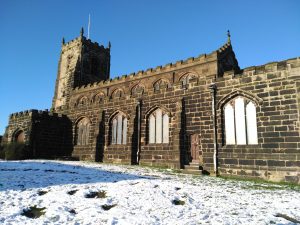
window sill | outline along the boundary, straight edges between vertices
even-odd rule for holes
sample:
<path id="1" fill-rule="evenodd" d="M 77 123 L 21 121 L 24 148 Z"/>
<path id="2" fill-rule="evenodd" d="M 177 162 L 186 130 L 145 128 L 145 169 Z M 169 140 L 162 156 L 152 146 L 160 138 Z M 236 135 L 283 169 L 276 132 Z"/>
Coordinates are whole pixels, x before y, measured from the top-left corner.
<path id="1" fill-rule="evenodd" d="M 233 145 L 224 145 L 220 147 L 222 148 L 226 148 L 224 149 L 229 148 L 257 148 L 261 146 L 258 144 L 254 144 L 240 145 L 235 145 L 231 144 Z"/>
<path id="2" fill-rule="evenodd" d="M 171 144 L 169 143 L 149 143 L 146 145 L 151 146 L 155 146 L 162 145 L 167 146 Z"/>

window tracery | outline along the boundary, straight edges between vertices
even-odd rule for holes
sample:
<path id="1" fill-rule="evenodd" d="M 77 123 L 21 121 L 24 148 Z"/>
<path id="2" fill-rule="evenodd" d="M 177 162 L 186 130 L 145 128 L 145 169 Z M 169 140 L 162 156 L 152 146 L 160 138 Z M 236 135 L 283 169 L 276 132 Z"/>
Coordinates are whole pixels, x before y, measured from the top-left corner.
<path id="1" fill-rule="evenodd" d="M 88 145 L 90 129 L 90 122 L 88 118 L 83 118 L 77 123 L 76 128 L 76 144 L 79 145 Z"/>
<path id="2" fill-rule="evenodd" d="M 226 145 L 245 145 L 258 144 L 257 127 L 256 108 L 255 104 L 251 101 L 241 96 L 239 96 L 234 99 L 228 102 L 224 107 L 225 134 L 226 140 Z"/>
<path id="3" fill-rule="evenodd" d="M 148 119 L 149 129 L 149 144 L 158 143 L 169 143 L 169 117 L 167 113 L 162 110 L 162 109 L 159 108 L 150 114 L 150 115 Z"/>
<path id="4" fill-rule="evenodd" d="M 119 144 L 117 145 L 123 144 L 127 144 L 127 132 L 128 120 L 124 114 L 120 112 L 112 118 L 111 127 L 111 144 Z"/>

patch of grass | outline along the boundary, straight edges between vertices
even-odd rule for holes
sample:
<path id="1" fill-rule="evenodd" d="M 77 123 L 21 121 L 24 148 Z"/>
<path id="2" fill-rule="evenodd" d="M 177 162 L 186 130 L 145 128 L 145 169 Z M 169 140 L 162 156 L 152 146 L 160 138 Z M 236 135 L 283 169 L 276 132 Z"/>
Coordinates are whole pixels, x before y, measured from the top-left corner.
<path id="1" fill-rule="evenodd" d="M 37 194 L 40 196 L 45 195 L 47 192 L 48 194 L 48 191 L 40 190 L 39 190 Z"/>
<path id="2" fill-rule="evenodd" d="M 108 205 L 106 204 L 101 206 L 103 210 L 107 211 L 116 206 L 117 204 Z"/>
<path id="3" fill-rule="evenodd" d="M 220 176 L 216 179 L 221 179 L 230 181 L 234 181 L 241 182 L 239 181 L 248 182 L 250 183 L 248 184 L 241 188 L 248 189 L 257 189 L 274 190 L 285 189 L 289 189 L 297 191 L 300 191 L 300 185 L 292 183 L 284 182 L 279 182 L 267 181 L 262 179 L 256 178 L 234 177 L 228 176 L 227 176 Z"/>
<path id="4" fill-rule="evenodd" d="M 183 205 L 186 203 L 184 201 L 176 199 L 174 199 L 173 201 L 172 199 L 172 204 L 177 205 Z"/>
<path id="5" fill-rule="evenodd" d="M 167 173 L 170 174 L 177 173 L 181 173 L 183 172 L 179 169 L 172 169 L 167 166 L 163 165 L 159 166 L 160 165 L 139 165 L 139 167 L 153 170 L 159 172 Z"/>
<path id="6" fill-rule="evenodd" d="M 29 218 L 34 218 L 32 219 L 38 218 L 46 213 L 44 210 L 46 209 L 45 207 L 41 208 L 36 207 L 36 205 L 34 206 L 32 206 L 28 209 L 22 210 L 24 211 L 20 214 Z"/>
<path id="7" fill-rule="evenodd" d="M 72 195 L 73 195 L 79 190 L 70 190 L 72 191 L 68 191 L 67 194 Z"/>
<path id="8" fill-rule="evenodd" d="M 106 192 L 107 191 L 103 191 L 102 190 L 95 192 L 91 192 L 85 195 L 85 198 L 105 198 L 107 197 Z"/>
<path id="9" fill-rule="evenodd" d="M 69 210 L 69 213 L 73 214 L 77 214 L 77 213 L 74 209 L 70 209 L 72 210 Z"/>

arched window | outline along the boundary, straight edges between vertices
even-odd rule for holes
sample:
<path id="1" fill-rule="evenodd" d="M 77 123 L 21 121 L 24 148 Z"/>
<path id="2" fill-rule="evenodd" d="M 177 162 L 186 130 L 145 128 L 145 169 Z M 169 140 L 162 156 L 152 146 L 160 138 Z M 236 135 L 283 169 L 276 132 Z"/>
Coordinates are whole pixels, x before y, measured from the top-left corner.
<path id="1" fill-rule="evenodd" d="M 14 141 L 18 143 L 24 143 L 25 137 L 24 132 L 25 131 L 21 130 L 17 132 L 14 137 Z"/>
<path id="2" fill-rule="evenodd" d="M 104 98 L 104 94 L 102 93 L 98 93 L 98 94 L 94 96 L 93 101 L 95 104 L 103 102 Z"/>
<path id="3" fill-rule="evenodd" d="M 126 144 L 127 142 L 127 125 L 128 121 L 124 114 L 120 112 L 112 118 L 111 127 L 111 144 Z"/>
<path id="4" fill-rule="evenodd" d="M 148 119 L 149 129 L 149 144 L 158 143 L 169 143 L 169 118 L 168 114 L 164 112 L 160 109 L 159 108 L 152 113 L 151 114 Z"/>
<path id="5" fill-rule="evenodd" d="M 89 119 L 85 118 L 83 118 L 77 123 L 76 130 L 76 144 L 79 145 L 88 145 L 90 129 L 90 123 Z"/>
<path id="6" fill-rule="evenodd" d="M 119 89 L 115 90 L 112 94 L 111 98 L 113 99 L 118 98 L 120 98 L 124 96 L 124 93 L 122 89 Z"/>
<path id="7" fill-rule="evenodd" d="M 184 75 L 180 78 L 180 81 L 183 89 L 184 88 L 188 88 L 188 86 L 190 82 L 191 81 L 197 78 L 197 75 L 190 73 L 188 73 Z"/>
<path id="8" fill-rule="evenodd" d="M 243 97 L 239 96 L 226 104 L 224 107 L 225 132 L 226 142 L 227 145 L 232 145 L 236 144 L 239 145 L 254 144 L 258 144 L 257 129 L 256 112 L 256 108 L 254 103 Z"/>
<path id="9" fill-rule="evenodd" d="M 144 92 L 144 87 L 142 85 L 138 84 L 134 86 L 131 90 L 131 95 L 134 96 L 142 95 Z"/>
<path id="10" fill-rule="evenodd" d="M 78 100 L 78 104 L 76 105 L 82 106 L 87 104 L 88 100 L 88 98 L 87 97 L 83 97 Z"/>
<path id="11" fill-rule="evenodd" d="M 170 84 L 169 83 L 169 82 L 163 79 L 161 79 L 157 81 L 153 84 L 154 90 L 155 91 L 157 91 L 168 88 Z"/>

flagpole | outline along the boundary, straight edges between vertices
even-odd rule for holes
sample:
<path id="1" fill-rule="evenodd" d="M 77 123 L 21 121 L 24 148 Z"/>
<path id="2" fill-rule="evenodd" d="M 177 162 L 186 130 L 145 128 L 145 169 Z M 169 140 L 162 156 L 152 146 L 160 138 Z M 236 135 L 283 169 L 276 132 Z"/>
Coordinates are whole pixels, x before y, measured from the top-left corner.
<path id="1" fill-rule="evenodd" d="M 88 39 L 90 39 L 90 14 L 89 14 L 88 27 Z"/>

